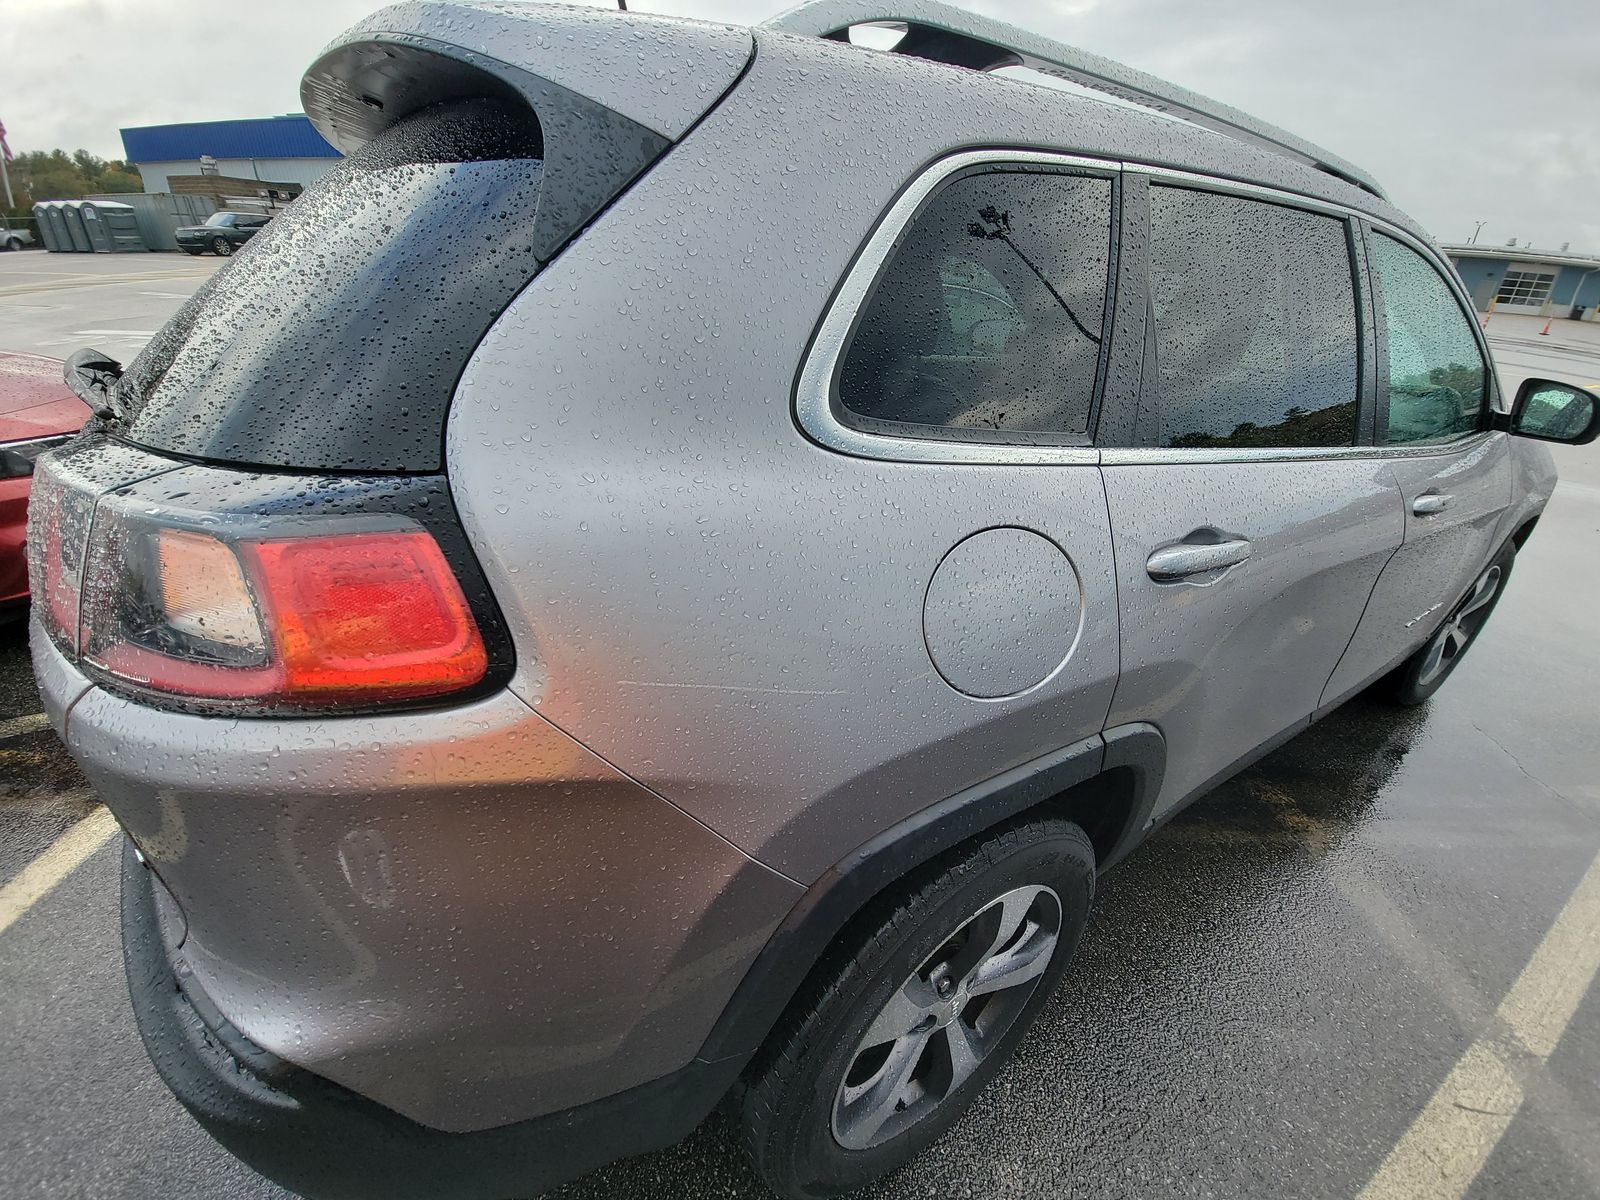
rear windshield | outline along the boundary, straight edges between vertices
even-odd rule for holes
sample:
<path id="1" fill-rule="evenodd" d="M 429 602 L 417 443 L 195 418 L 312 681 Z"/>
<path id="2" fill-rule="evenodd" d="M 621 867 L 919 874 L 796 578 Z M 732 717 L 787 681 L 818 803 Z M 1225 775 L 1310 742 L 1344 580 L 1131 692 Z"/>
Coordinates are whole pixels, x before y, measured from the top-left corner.
<path id="1" fill-rule="evenodd" d="M 542 172 L 542 144 L 533 114 L 488 100 L 443 104 L 405 120 L 326 174 L 237 253 L 138 356 L 119 385 L 123 438 L 157 450 L 228 462 L 329 471 L 441 471 L 444 422 L 456 382 L 485 330 L 539 268 L 531 243 Z"/>

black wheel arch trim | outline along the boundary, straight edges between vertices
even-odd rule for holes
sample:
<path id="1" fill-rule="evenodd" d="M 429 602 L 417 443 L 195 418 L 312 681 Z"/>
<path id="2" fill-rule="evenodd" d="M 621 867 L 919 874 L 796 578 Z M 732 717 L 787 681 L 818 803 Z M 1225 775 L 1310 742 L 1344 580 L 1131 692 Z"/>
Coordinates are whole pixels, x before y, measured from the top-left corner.
<path id="1" fill-rule="evenodd" d="M 1086 738 L 1006 771 L 925 808 L 865 842 L 825 871 L 807 890 L 752 964 L 699 1053 L 702 1062 L 745 1061 L 758 1049 L 833 940 L 874 897 L 913 870 L 959 844 L 1114 769 L 1129 771 L 1134 796 L 1111 852 L 1099 866 L 1102 871 L 1126 856 L 1146 832 L 1165 766 L 1165 741 L 1157 727 L 1143 723 L 1123 726 Z"/>

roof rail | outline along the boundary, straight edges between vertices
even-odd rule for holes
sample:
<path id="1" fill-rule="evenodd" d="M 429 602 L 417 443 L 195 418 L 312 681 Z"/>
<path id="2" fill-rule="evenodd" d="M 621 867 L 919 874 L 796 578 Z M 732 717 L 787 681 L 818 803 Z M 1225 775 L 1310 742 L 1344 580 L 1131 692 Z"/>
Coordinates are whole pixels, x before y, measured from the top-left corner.
<path id="1" fill-rule="evenodd" d="M 850 26 L 865 24 L 904 24 L 908 31 L 892 52 L 982 71 L 1017 65 L 1151 108 L 1307 163 L 1385 199 L 1385 193 L 1372 177 L 1354 165 L 1293 134 L 1155 76 L 1092 53 L 935 0 L 810 0 L 763 23 L 769 29 L 848 42 Z"/>

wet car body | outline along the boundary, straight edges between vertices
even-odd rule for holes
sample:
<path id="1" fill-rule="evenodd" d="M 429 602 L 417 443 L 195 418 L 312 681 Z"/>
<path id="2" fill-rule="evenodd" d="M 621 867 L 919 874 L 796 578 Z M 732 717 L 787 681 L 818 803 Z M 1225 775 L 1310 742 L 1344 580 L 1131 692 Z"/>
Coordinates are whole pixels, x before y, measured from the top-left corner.
<path id="1" fill-rule="evenodd" d="M 269 218 L 265 215 L 226 211 L 215 212 L 201 225 L 181 226 L 173 231 L 178 248 L 192 255 L 210 252 L 222 256 L 228 256 L 267 226 Z"/>
<path id="2" fill-rule="evenodd" d="M 113 416 L 45 464 L 43 610 L 31 633 L 45 704 L 73 754 L 129 833 L 123 928 L 140 1031 L 161 1074 L 209 1130 L 264 1172 L 309 1195 L 519 1194 L 679 1137 L 772 1060 L 769 1038 L 879 897 L 976 838 L 1046 809 L 1102 871 L 1218 780 L 1415 655 L 1536 520 L 1555 484 L 1549 451 L 1515 437 L 1458 282 L 1419 229 L 1355 171 L 1154 116 L 801 33 L 576 10 L 417 3 L 383 10 L 336 41 L 306 76 L 307 113 L 350 156 L 275 221 L 266 243 L 216 275 L 121 377 Z M 1280 322 L 1163 343 L 1157 319 L 1207 265 L 1248 284 L 1239 232 L 1264 226 L 1339 287 L 1280 296 L 1301 331 L 1328 330 L 1289 389 L 1246 351 Z M 1407 402 L 1409 445 L 1381 440 L 1404 379 L 1377 338 L 1381 273 L 1436 305 L 1451 360 Z M 1193 427 L 1162 427 L 1161 356 L 1224 376 L 1220 392 L 1285 393 L 1269 424 L 1204 410 Z M 1042 228 L 1075 243 L 1055 264 L 1020 242 Z M 341 547 L 310 570 L 283 567 L 325 534 Z M 303 650 L 319 636 L 348 648 L 337 669 Z M 348 576 L 358 560 L 387 572 L 374 590 Z M 1039 395 L 1047 378 L 1077 379 L 1075 393 Z"/>
<path id="3" fill-rule="evenodd" d="M 40 454 L 64 443 L 81 428 L 90 415 L 87 407 L 62 382 L 60 361 L 33 355 L 0 352 L 0 620 L 23 612 L 28 594 L 25 542 L 26 518 L 34 462 Z"/>

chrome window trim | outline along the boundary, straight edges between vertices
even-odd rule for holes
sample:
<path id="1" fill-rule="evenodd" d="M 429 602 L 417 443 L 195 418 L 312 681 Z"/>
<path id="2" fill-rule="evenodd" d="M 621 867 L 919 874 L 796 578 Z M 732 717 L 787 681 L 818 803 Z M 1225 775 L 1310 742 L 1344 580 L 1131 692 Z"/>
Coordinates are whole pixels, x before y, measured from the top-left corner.
<path id="1" fill-rule="evenodd" d="M 1469 451 L 1496 435 L 1495 431 L 1479 431 L 1448 442 L 1385 446 L 1220 448 L 1105 448 L 1100 451 L 1102 466 L 1178 464 L 1237 463 L 1363 459 L 1367 460 L 1404 459 L 1455 455 Z"/>
<path id="2" fill-rule="evenodd" d="M 824 447 L 855 457 L 916 463 L 1036 465 L 1097 464 L 1101 451 L 1091 446 L 966 440 L 953 433 L 936 439 L 865 431 L 843 422 L 833 408 L 833 382 L 857 314 L 898 240 L 926 199 L 951 176 L 977 166 L 1033 165 L 1086 169 L 1112 175 L 1121 173 L 1118 161 L 1046 152 L 995 149 L 959 152 L 932 163 L 905 188 L 877 224 L 834 295 L 813 340 L 797 382 L 794 416 L 803 431 Z"/>
<path id="3" fill-rule="evenodd" d="M 819 445 L 853 457 L 905 463 L 1011 465 L 1210 463 L 1430 457 L 1466 452 L 1495 433 L 1483 430 L 1450 442 L 1419 445 L 1176 449 L 1172 448 L 1115 448 L 964 440 L 956 432 L 937 439 L 865 431 L 843 422 L 833 409 L 833 382 L 855 318 L 894 246 L 925 200 L 951 176 L 974 167 L 1016 164 L 1084 169 L 1111 174 L 1142 175 L 1152 182 L 1191 187 L 1275 203 L 1343 220 L 1357 219 L 1421 254 L 1445 280 L 1473 331 L 1492 385 L 1491 412 L 1503 411 L 1494 401 L 1502 396 L 1485 335 L 1456 272 L 1435 247 L 1389 221 L 1358 208 L 1288 190 L 1145 163 L 1045 151 L 983 149 L 956 152 L 930 164 L 912 180 L 881 217 L 834 294 L 813 339 L 797 380 L 793 413 L 800 428 Z"/>

